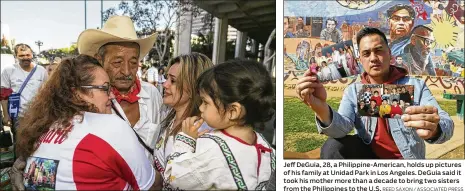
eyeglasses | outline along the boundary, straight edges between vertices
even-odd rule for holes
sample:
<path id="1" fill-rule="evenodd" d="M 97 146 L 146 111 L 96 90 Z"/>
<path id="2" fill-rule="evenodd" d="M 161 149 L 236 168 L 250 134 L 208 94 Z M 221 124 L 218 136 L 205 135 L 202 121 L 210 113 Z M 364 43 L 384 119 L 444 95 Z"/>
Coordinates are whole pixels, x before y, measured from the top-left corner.
<path id="1" fill-rule="evenodd" d="M 413 35 L 420 38 L 423 42 L 424 44 L 428 46 L 433 44 L 434 42 L 435 44 L 435 41 L 431 39 L 420 35 L 415 34 L 411 34 Z"/>
<path id="2" fill-rule="evenodd" d="M 109 97 L 110 93 L 110 87 L 109 82 L 105 82 L 104 85 L 98 86 L 94 85 L 90 85 L 80 86 L 81 88 L 90 89 L 98 89 L 106 92 Z"/>
<path id="3" fill-rule="evenodd" d="M 397 22 L 401 20 L 405 22 L 409 22 L 413 20 L 413 18 L 409 16 L 404 16 L 402 17 L 395 15 L 394 15 L 389 18 Z"/>

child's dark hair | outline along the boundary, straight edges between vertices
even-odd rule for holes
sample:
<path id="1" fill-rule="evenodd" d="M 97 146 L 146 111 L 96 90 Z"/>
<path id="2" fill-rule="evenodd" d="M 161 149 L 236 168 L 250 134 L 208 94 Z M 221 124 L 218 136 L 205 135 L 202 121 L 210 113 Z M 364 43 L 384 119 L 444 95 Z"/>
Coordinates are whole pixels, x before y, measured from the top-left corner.
<path id="1" fill-rule="evenodd" d="M 197 91 L 209 95 L 214 102 L 217 109 L 221 105 L 224 113 L 231 103 L 238 102 L 245 108 L 245 114 L 241 121 L 241 125 L 249 125 L 253 126 L 254 123 L 267 121 L 271 119 L 274 113 L 275 105 L 275 91 L 273 85 L 271 76 L 263 65 L 251 60 L 239 59 L 235 59 L 217 65 L 203 72 L 197 80 Z"/>

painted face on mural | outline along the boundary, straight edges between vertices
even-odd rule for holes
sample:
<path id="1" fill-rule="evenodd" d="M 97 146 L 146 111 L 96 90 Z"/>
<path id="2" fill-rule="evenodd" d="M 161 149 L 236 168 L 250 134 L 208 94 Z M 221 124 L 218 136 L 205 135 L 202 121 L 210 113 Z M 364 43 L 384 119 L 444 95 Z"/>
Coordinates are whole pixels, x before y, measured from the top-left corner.
<path id="1" fill-rule="evenodd" d="M 424 57 L 426 57 L 430 52 L 432 44 L 433 46 L 434 40 L 435 40 L 432 32 L 424 28 L 417 28 L 413 33 L 411 39 L 412 46 L 413 44 L 417 52 Z"/>
<path id="2" fill-rule="evenodd" d="M 391 39 L 394 40 L 407 35 L 411 30 L 413 26 L 414 22 L 412 17 L 410 16 L 408 11 L 406 9 L 402 9 L 393 13 L 389 19 L 389 23 Z"/>
<path id="3" fill-rule="evenodd" d="M 367 72 L 369 76 L 374 77 L 380 77 L 389 73 L 389 68 L 390 64 L 391 54 L 390 50 L 387 44 L 383 40 L 381 36 L 375 34 L 373 35 L 369 35 L 365 36 L 361 39 L 359 44 L 360 48 L 360 62 L 362 63 L 363 69 Z"/>
<path id="4" fill-rule="evenodd" d="M 398 64 L 402 64 L 403 60 L 403 58 L 399 56 L 396 58 L 396 63 Z"/>
<path id="5" fill-rule="evenodd" d="M 327 31 L 330 32 L 331 32 L 335 29 L 336 25 L 335 21 L 329 20 L 328 19 L 327 24 L 326 28 L 327 26 Z"/>

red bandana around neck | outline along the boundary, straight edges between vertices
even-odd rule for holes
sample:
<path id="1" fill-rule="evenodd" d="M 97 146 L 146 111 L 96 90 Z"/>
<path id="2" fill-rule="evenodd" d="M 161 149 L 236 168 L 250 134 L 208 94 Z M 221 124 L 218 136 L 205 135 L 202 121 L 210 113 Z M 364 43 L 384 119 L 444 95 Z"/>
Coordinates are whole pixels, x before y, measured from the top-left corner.
<path id="1" fill-rule="evenodd" d="M 141 84 L 138 78 L 137 80 L 136 78 L 135 82 L 136 83 L 132 86 L 127 94 L 121 94 L 116 88 L 112 87 L 111 88 L 112 93 L 114 94 L 116 99 L 118 103 L 121 103 L 122 101 L 126 101 L 130 103 L 134 103 L 138 101 L 139 97 L 138 96 L 139 93 L 141 88 Z"/>

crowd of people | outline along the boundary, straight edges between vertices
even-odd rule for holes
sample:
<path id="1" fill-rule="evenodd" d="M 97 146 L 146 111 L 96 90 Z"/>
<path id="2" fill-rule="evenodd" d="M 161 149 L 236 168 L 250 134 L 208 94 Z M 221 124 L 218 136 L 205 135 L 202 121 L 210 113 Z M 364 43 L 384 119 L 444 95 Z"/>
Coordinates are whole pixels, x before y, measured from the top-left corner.
<path id="1" fill-rule="evenodd" d="M 338 44 L 325 48 L 323 52 L 325 52 L 326 56 L 323 56 L 321 52 L 315 57 L 316 63 L 316 73 L 320 81 L 324 81 L 337 80 L 346 77 L 358 74 L 360 73 L 360 69 L 356 60 L 352 47 L 345 43 L 341 43 L 343 44 Z"/>
<path id="2" fill-rule="evenodd" d="M 298 45 L 296 51 L 296 55 L 297 57 L 295 61 L 297 70 L 305 70 L 310 69 L 313 73 L 317 74 L 320 81 L 328 81 L 335 80 L 346 77 L 358 74 L 360 73 L 361 69 L 358 64 L 354 52 L 353 47 L 350 42 L 343 42 L 330 46 L 326 45 L 324 46 L 320 43 L 315 44 L 314 49 L 309 41 L 303 40 Z"/>
<path id="3" fill-rule="evenodd" d="M 170 60 L 167 69 L 150 67 L 144 73 L 140 67 L 140 59 L 146 56 L 157 39 L 156 33 L 141 39 L 137 37 L 133 23 L 128 16 L 114 16 L 109 18 L 101 30 L 87 29 L 80 34 L 77 44 L 80 55 L 63 59 L 49 75 L 45 69 L 32 62 L 32 50 L 27 44 L 19 44 L 14 48 L 18 63 L 2 72 L 2 90 L 10 89 L 9 95 L 1 95 L 6 124 L 11 126 L 14 133 L 17 158 L 10 172 L 11 181 L 15 189 L 29 188 L 87 190 L 124 190 L 128 189 L 141 190 L 179 189 L 260 190 L 274 189 L 276 160 L 274 147 L 260 134 L 255 131 L 256 124 L 264 123 L 273 117 L 275 108 L 275 91 L 271 76 L 263 65 L 254 61 L 237 59 L 214 65 L 208 57 L 199 53 L 180 55 Z M 19 95 L 18 109 L 13 111 L 11 95 Z M 44 173 L 49 177 L 45 183 L 38 181 Z M 12 111 L 19 113 L 15 118 Z"/>

